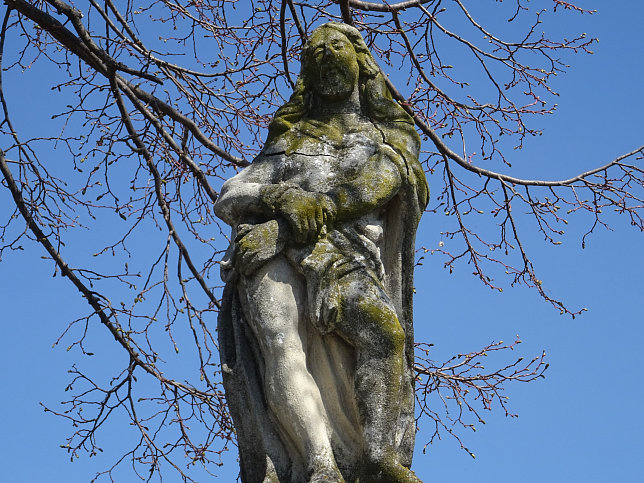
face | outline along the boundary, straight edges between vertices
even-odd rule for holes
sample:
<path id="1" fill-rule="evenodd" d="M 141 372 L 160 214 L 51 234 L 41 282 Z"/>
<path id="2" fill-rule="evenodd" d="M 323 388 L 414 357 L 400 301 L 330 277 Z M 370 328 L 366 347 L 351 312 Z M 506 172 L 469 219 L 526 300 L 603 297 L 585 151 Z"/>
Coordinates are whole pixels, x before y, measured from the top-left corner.
<path id="1" fill-rule="evenodd" d="M 309 62 L 309 78 L 312 83 L 312 88 L 318 95 L 324 99 L 335 101 L 348 99 L 353 92 L 357 83 L 359 72 L 355 51 L 353 45 L 345 35 L 331 28 L 322 28 L 313 33 L 309 46 L 310 57 Z"/>

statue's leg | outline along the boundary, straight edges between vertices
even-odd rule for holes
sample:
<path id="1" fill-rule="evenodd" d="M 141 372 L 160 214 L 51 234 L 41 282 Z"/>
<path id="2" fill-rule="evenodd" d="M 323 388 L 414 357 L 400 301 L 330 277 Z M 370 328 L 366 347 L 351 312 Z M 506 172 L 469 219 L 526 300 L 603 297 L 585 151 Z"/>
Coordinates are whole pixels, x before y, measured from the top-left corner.
<path id="1" fill-rule="evenodd" d="M 327 428 L 326 415 L 318 387 L 306 367 L 306 358 L 299 330 L 299 324 L 305 304 L 305 289 L 303 280 L 282 256 L 278 256 L 264 265 L 253 274 L 240 280 L 239 290 L 245 315 L 257 338 L 265 364 L 264 388 L 268 404 L 273 414 L 308 466 L 309 481 L 320 481 L 339 482 L 343 481 L 334 459 Z"/>
<path id="2" fill-rule="evenodd" d="M 406 360 L 404 355 L 405 333 L 398 319 L 393 305 L 381 285 L 363 271 L 358 270 L 347 275 L 339 281 L 342 293 L 338 324 L 338 333 L 356 348 L 357 358 L 355 378 L 355 387 L 364 440 L 365 465 L 363 478 L 371 482 L 420 482 L 413 472 L 399 463 L 395 441 L 398 425 Z"/>

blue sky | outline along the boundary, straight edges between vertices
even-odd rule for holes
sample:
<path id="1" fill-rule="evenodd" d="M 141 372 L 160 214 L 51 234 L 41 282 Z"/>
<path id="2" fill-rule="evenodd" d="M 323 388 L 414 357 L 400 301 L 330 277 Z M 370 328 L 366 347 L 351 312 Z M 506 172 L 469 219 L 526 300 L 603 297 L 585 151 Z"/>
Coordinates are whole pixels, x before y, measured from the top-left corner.
<path id="1" fill-rule="evenodd" d="M 637 482 L 644 471 L 644 415 L 644 389 L 641 382 L 644 365 L 644 331 L 642 234 L 630 227 L 626 219 L 610 218 L 615 231 L 598 230 L 581 250 L 580 237 L 588 220 L 572 221 L 561 247 L 548 247 L 534 231 L 525 243 L 548 290 L 574 307 L 587 307 L 589 311 L 573 320 L 562 316 L 526 288 L 507 288 L 502 294 L 484 287 L 464 264 L 450 276 L 437 255 L 428 256 L 416 273 L 415 327 L 417 339 L 436 344 L 435 359 L 445 359 L 455 353 L 475 350 L 495 340 L 511 341 L 518 333 L 523 341 L 516 355 L 531 357 L 546 349 L 550 365 L 546 379 L 530 384 L 509 386 L 510 408 L 521 416 L 507 419 L 499 412 L 491 413 L 475 433 L 464 433 L 464 442 L 477 456 L 473 459 L 448 436 L 429 447 L 427 455 L 417 454 L 413 467 L 424 481 L 531 482 Z M 6 257 L 0 265 L 0 303 L 2 307 L 3 342 L 0 359 L 3 369 L 3 395 L 0 399 L 0 480 L 15 482 L 85 482 L 112 463 L 110 448 L 117 448 L 129 429 L 115 426 L 103 435 L 106 452 L 93 459 L 83 456 L 72 463 L 60 446 L 71 429 L 65 421 L 44 413 L 40 403 L 53 406 L 66 397 L 67 371 L 77 360 L 78 353 L 53 344 L 83 302 L 67 281 L 51 277 L 52 268 L 40 258 L 42 249 L 33 245 Z M 559 178 L 592 168 L 644 143 L 644 98 L 641 94 L 644 4 L 634 1 L 585 2 L 601 10 L 595 16 L 564 16 L 562 22 L 574 22 L 574 29 L 601 38 L 593 56 L 576 57 L 569 72 L 557 80 L 559 112 L 543 121 L 544 135 L 529 142 L 523 150 L 515 153 L 514 164 L 531 166 L 530 172 L 546 178 Z M 418 239 L 429 249 L 439 246 L 442 215 L 429 215 L 422 220 Z M 38 118 L 38 103 L 47 102 L 47 87 L 25 100 L 22 123 Z M 109 335 L 100 336 L 97 367 L 118 355 Z M 227 465 L 217 471 L 220 481 L 233 481 L 237 471 L 232 454 Z M 0 213 L 5 214 L 10 197 L 0 190 Z M 421 428 L 416 446 L 421 450 L 429 428 Z M 18 82 L 38 86 L 38 79 L 27 75 Z M 115 481 L 134 481 L 131 475 L 121 472 Z M 20 94 L 13 78 L 14 96 Z M 430 188 L 439 186 L 430 179 Z"/>

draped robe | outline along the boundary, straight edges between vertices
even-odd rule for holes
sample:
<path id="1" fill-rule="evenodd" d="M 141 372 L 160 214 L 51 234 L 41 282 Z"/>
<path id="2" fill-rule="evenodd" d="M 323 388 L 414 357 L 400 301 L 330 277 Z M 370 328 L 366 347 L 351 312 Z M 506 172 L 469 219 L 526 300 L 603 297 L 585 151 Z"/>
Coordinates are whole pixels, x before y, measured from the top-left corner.
<path id="1" fill-rule="evenodd" d="M 415 436 L 412 303 L 413 292 L 414 244 L 416 228 L 427 201 L 428 191 L 423 171 L 418 161 L 419 141 L 412 127 L 396 123 L 386 126 L 372 123 L 370 128 L 343 133 L 341 142 L 332 142 L 317 131 L 310 133 L 305 122 L 288 133 L 301 138 L 296 149 L 289 149 L 284 135 L 268 145 L 248 169 L 258 171 L 255 180 L 261 179 L 262 165 L 270 174 L 262 183 L 297 187 L 309 191 L 331 189 L 334 181 L 323 181 L 325 158 L 359 172 L 370 157 L 376 155 L 383 146 L 396 152 L 389 159 L 399 176 L 400 182 L 394 194 L 381 206 L 372 207 L 365 213 L 334 225 L 314 242 L 307 244 L 285 243 L 280 249 L 307 289 L 300 330 L 309 371 L 319 388 L 328 422 L 335 459 L 347 482 L 355 480 L 352 469 L 359 466 L 363 441 L 353 381 L 357 350 L 336 330 L 333 318 L 338 316 L 337 306 L 343 296 L 340 282 L 347 273 L 356 272 L 383 291 L 394 309 L 405 335 L 404 362 L 400 408 L 387 408 L 399 412 L 395 443 L 399 462 L 410 468 Z M 263 378 L 263 362 L 258 342 L 244 315 L 243 302 L 237 288 L 239 267 L 235 267 L 235 245 L 234 240 L 221 266 L 226 285 L 218 325 L 223 380 L 239 443 L 241 473 L 243 482 L 305 481 L 305 464 L 266 403 Z"/>

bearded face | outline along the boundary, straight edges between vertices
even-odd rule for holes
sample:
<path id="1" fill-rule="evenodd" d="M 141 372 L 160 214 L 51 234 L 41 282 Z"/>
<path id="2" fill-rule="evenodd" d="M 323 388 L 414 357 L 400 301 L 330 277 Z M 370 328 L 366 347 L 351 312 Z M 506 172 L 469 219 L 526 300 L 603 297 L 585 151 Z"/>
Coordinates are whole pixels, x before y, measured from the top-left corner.
<path id="1" fill-rule="evenodd" d="M 308 74 L 313 91 L 324 100 L 333 101 L 347 100 L 355 90 L 359 74 L 359 67 L 357 62 L 355 49 L 349 39 L 343 34 L 334 29 L 328 28 L 317 29 L 309 43 L 309 59 Z"/>

